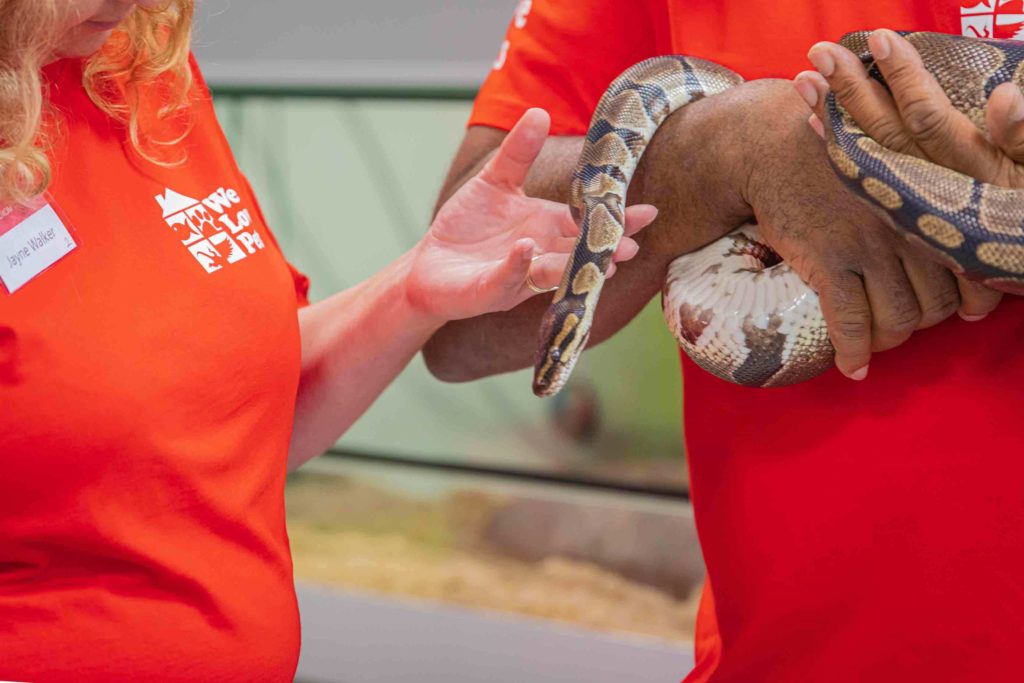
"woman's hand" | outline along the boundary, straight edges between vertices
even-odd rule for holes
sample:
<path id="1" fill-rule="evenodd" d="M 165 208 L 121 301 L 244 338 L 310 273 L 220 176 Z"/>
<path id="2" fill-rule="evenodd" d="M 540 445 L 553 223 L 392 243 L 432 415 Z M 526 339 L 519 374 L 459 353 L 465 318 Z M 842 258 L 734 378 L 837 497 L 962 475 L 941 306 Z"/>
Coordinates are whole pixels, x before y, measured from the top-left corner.
<path id="1" fill-rule="evenodd" d="M 513 308 L 535 294 L 527 285 L 527 275 L 537 287 L 547 289 L 557 285 L 573 250 L 578 231 L 566 205 L 526 196 L 521 188 L 548 134 L 551 120 L 545 110 L 533 109 L 526 112 L 479 174 L 462 186 L 441 208 L 424 239 L 414 249 L 407 279 L 407 297 L 414 308 L 423 314 L 443 321 L 461 319 Z M 614 255 L 614 261 L 626 261 L 636 254 L 639 246 L 629 237 L 651 222 L 658 212 L 650 205 L 636 205 L 626 211 L 626 232 Z M 615 264 L 610 265 L 608 276 L 614 274 Z"/>

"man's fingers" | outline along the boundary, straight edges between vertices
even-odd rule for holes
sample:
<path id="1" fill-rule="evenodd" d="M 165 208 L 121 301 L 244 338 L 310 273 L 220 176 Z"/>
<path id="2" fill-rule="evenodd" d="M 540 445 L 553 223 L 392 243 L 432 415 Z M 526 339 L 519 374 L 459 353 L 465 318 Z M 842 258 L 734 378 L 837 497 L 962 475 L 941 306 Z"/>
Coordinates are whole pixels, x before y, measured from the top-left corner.
<path id="1" fill-rule="evenodd" d="M 1007 82 L 996 87 L 990 97 L 986 113 L 987 127 L 993 140 L 1009 158 L 1018 163 L 1024 163 L 1024 95 L 1015 83 Z"/>
<path id="2" fill-rule="evenodd" d="M 480 179 L 490 184 L 504 187 L 517 188 L 522 186 L 531 167 L 542 148 L 550 129 L 550 117 L 544 109 L 532 108 L 527 111 L 504 139 L 497 152 L 487 163 L 478 175 Z"/>
<path id="3" fill-rule="evenodd" d="M 808 54 L 826 88 L 835 92 L 837 99 L 870 137 L 891 150 L 923 157 L 913 138 L 905 128 L 899 111 L 891 96 L 880 83 L 869 77 L 867 71 L 858 57 L 848 50 L 834 43 L 822 42 L 813 46 Z M 824 121 L 824 96 L 815 113 Z"/>
<path id="4" fill-rule="evenodd" d="M 827 322 L 830 338 L 835 349 L 835 362 L 838 369 L 846 376 L 856 380 L 864 379 L 867 375 L 871 352 L 871 311 L 861 278 L 853 272 L 847 271 L 820 287 L 819 294 L 823 313 Z"/>
<path id="5" fill-rule="evenodd" d="M 826 136 L 821 119 L 815 114 L 811 114 L 808 119 L 808 123 L 812 129 L 818 136 L 824 140 Z"/>
<path id="6" fill-rule="evenodd" d="M 829 90 L 828 82 L 821 74 L 815 71 L 805 71 L 800 73 L 794 78 L 793 85 L 797 92 L 814 113 L 815 117 L 820 121 L 825 119 L 824 102 Z"/>
<path id="7" fill-rule="evenodd" d="M 876 352 L 892 349 L 906 341 L 918 327 L 922 319 L 922 313 L 913 287 L 899 259 L 894 256 L 889 260 L 881 260 L 865 267 L 864 277 L 865 287 L 871 310 L 872 326 L 871 350 Z"/>
<path id="8" fill-rule="evenodd" d="M 979 320 L 985 317 L 995 309 L 1001 301 L 1003 294 L 978 283 L 969 280 L 961 276 L 957 276 L 961 302 L 957 312 L 963 319 L 971 322 Z"/>
<path id="9" fill-rule="evenodd" d="M 920 56 L 909 42 L 892 31 L 881 29 L 872 33 L 868 41 L 869 48 L 889 86 L 906 130 L 927 158 L 938 164 L 971 176 L 983 179 L 992 174 L 995 148 L 965 115 L 954 108 L 934 77 L 925 69 Z"/>
<path id="10" fill-rule="evenodd" d="M 915 258 L 903 258 L 903 268 L 916 296 L 920 312 L 920 319 L 917 328 L 924 329 L 935 325 L 953 315 L 960 305 L 960 293 L 956 279 L 949 270 L 933 262 Z"/>

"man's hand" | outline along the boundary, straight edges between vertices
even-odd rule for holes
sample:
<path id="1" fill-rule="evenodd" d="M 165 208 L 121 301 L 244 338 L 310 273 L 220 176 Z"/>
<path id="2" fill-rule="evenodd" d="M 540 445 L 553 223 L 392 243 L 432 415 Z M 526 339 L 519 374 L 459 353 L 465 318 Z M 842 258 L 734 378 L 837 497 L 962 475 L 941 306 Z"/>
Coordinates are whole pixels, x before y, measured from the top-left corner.
<path id="1" fill-rule="evenodd" d="M 659 208 L 658 220 L 636 236 L 641 250 L 606 287 L 595 315 L 591 344 L 608 337 L 629 321 L 662 286 L 668 263 L 675 257 L 702 247 L 755 217 L 768 241 L 819 294 L 837 353 L 836 364 L 843 373 L 858 380 L 866 376 L 871 353 L 899 346 L 917 329 L 936 324 L 958 310 L 986 313 L 995 303 L 977 303 L 974 290 L 961 292 L 951 272 L 916 255 L 894 232 L 843 187 L 831 169 L 822 142 L 806 124 L 812 112 L 787 80 L 753 81 L 692 104 L 673 114 L 659 129 L 641 161 L 629 189 L 628 201 L 650 203 Z M 447 324 L 423 350 L 430 369 L 444 379 L 464 380 L 523 367 L 532 363 L 539 320 L 547 304 L 539 297 L 511 311 Z M 573 168 L 582 144 L 581 138 L 550 138 L 526 183 L 526 192 L 565 201 Z M 451 176 L 468 175 L 502 139 L 494 129 L 470 129 Z M 458 183 L 450 179 L 447 192 Z"/>
<path id="2" fill-rule="evenodd" d="M 824 97 L 832 87 L 840 102 L 871 137 L 892 150 L 920 157 L 988 183 L 1010 187 L 1024 187 L 1024 98 L 1019 87 L 1011 82 L 1000 84 L 991 94 L 986 111 L 987 136 L 953 105 L 936 80 L 925 68 L 920 56 L 910 42 L 891 30 L 879 29 L 868 38 L 869 48 L 892 93 L 870 77 L 858 57 L 839 45 L 823 42 L 812 47 L 809 56 L 821 75 L 806 71 L 797 77 L 798 89 L 811 100 L 817 118 L 823 114 Z"/>
<path id="3" fill-rule="evenodd" d="M 923 158 L 986 182 L 1011 187 L 1024 187 L 1024 96 L 1016 85 L 1005 82 L 992 92 L 986 114 L 989 138 L 952 105 L 934 78 L 924 67 L 919 55 L 910 43 L 892 31 L 878 30 L 869 39 L 869 47 L 892 93 L 869 76 L 859 58 L 843 47 L 832 43 L 819 43 L 810 50 L 809 57 L 818 70 L 803 72 L 795 80 L 796 89 L 815 112 L 810 121 L 812 128 L 821 136 L 825 97 L 832 88 L 839 101 L 870 136 L 892 150 Z M 961 303 L 959 311 L 961 317 L 970 321 L 982 319 L 996 307 L 1003 295 L 964 278 L 958 278 Z"/>
<path id="4" fill-rule="evenodd" d="M 863 203 L 845 190 L 828 165 L 823 146 L 805 123 L 811 112 L 787 83 L 779 81 L 748 83 L 713 99 L 724 105 L 734 98 L 734 112 L 724 111 L 716 131 L 704 131 L 703 136 L 726 137 L 739 151 L 742 160 L 721 170 L 733 174 L 733 181 L 761 227 L 765 239 L 819 295 L 836 353 L 836 366 L 849 378 L 864 379 L 872 353 L 898 347 L 917 329 L 933 325 L 953 314 L 962 303 L 955 277 L 943 267 L 921 258 Z M 643 201 L 662 201 L 646 193 Z M 964 306 L 975 306 L 966 293 Z M 687 190 L 700 193 L 699 185 Z"/>

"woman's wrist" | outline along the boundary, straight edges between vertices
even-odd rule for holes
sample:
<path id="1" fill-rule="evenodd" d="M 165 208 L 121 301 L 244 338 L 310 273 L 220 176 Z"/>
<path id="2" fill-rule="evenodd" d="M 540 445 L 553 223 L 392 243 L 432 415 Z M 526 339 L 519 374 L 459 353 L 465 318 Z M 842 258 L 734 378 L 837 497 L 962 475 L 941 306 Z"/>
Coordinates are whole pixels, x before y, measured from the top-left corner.
<path id="1" fill-rule="evenodd" d="M 426 330 L 429 337 L 451 319 L 443 314 L 443 308 L 423 285 L 415 270 L 418 254 L 423 242 L 404 254 L 391 264 L 394 274 L 396 291 L 395 300 L 400 308 L 399 317 L 408 321 L 408 325 L 411 329 Z"/>
<path id="2" fill-rule="evenodd" d="M 320 323 L 306 330 L 307 342 L 324 344 L 326 349 L 351 334 L 353 325 L 369 328 L 363 334 L 373 336 L 373 331 L 383 328 L 392 330 L 391 338 L 397 342 L 402 338 L 412 341 L 419 339 L 426 340 L 447 321 L 422 305 L 411 292 L 412 286 L 410 277 L 415 256 L 415 249 L 398 257 L 370 278 L 311 307 L 312 319 L 319 319 Z"/>

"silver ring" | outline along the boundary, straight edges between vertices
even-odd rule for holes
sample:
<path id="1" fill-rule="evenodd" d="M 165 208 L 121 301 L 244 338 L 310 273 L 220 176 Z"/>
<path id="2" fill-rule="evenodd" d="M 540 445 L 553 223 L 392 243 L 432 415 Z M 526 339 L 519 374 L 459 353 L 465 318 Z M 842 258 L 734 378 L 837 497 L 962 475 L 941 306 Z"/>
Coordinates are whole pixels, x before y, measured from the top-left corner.
<path id="1" fill-rule="evenodd" d="M 557 285 L 550 288 L 542 288 L 536 285 L 532 278 L 531 270 L 528 268 L 525 285 L 534 293 L 539 294 L 547 293 L 556 291 L 559 287 Z M 531 268 L 533 262 L 540 258 L 540 255 L 532 257 L 531 262 Z"/>

